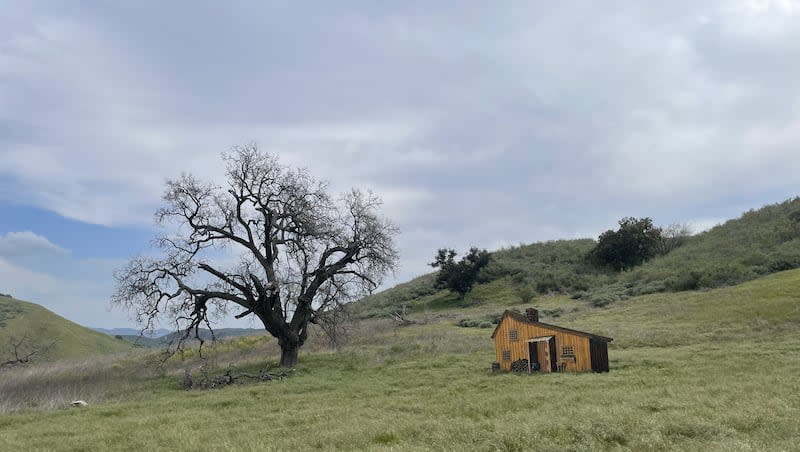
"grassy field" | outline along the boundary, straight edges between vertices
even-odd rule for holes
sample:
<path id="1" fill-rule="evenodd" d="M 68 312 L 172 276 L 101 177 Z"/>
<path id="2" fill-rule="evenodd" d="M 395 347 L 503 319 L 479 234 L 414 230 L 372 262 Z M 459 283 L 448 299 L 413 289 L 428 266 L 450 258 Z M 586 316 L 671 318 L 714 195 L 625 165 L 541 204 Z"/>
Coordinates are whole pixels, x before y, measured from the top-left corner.
<path id="1" fill-rule="evenodd" d="M 493 375 L 488 369 L 495 357 L 489 328 L 464 328 L 455 325 L 461 320 L 490 318 L 508 307 L 526 308 L 493 298 L 480 306 L 442 310 L 421 306 L 410 317 L 418 323 L 402 328 L 380 318 L 362 322 L 352 335 L 350 344 L 334 353 L 317 340 L 308 345 L 293 376 L 286 380 L 200 391 L 183 391 L 178 384 L 183 367 L 196 365 L 196 355 L 183 363 L 173 363 L 159 376 L 142 365 L 147 355 L 87 363 L 61 363 L 4 373 L 0 382 L 0 422 L 0 450 L 577 450 L 799 450 L 800 422 L 800 270 L 776 274 L 738 286 L 702 292 L 684 292 L 634 297 L 601 309 L 567 297 L 541 297 L 533 303 L 545 312 L 544 320 L 613 337 L 610 374 Z M 256 369 L 266 359 L 276 360 L 275 345 L 264 338 L 251 337 L 220 344 L 212 354 L 218 368 L 233 364 L 244 370 Z M 41 396 L 35 404 L 10 394 L 27 394 L 35 400 L 37 388 L 54 388 L 69 384 L 73 395 L 91 403 L 86 409 L 57 409 L 65 399 Z"/>

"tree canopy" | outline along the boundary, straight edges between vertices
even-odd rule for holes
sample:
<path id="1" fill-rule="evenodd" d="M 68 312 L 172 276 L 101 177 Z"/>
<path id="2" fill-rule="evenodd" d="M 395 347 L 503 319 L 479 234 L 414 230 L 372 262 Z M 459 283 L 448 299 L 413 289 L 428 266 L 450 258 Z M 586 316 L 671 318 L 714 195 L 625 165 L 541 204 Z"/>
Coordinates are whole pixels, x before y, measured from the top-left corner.
<path id="1" fill-rule="evenodd" d="M 479 271 L 489 263 L 490 257 L 487 251 L 473 247 L 460 261 L 456 262 L 455 258 L 458 254 L 452 249 L 439 249 L 434 262 L 429 265 L 435 268 L 439 268 L 435 284 L 436 288 L 446 288 L 459 295 L 462 300 L 471 290 L 478 277 Z"/>
<path id="2" fill-rule="evenodd" d="M 150 329 L 158 317 L 166 317 L 185 331 L 184 340 L 193 333 L 196 338 L 201 324 L 211 328 L 209 319 L 213 312 L 224 314 L 230 306 L 242 309 L 236 317 L 255 316 L 278 342 L 282 351 L 281 366 L 294 366 L 298 351 L 308 337 L 308 328 L 323 312 L 360 297 L 378 287 L 384 275 L 395 267 L 398 255 L 394 243 L 397 228 L 379 213 L 381 202 L 374 194 L 353 190 L 334 199 L 328 192 L 327 183 L 313 178 L 305 169 L 292 169 L 281 164 L 276 156 L 259 151 L 255 145 L 236 148 L 222 157 L 227 169 L 224 186 L 201 181 L 188 173 L 167 182 L 162 207 L 156 212 L 156 222 L 166 228 L 155 240 L 158 257 L 141 256 L 133 259 L 115 274 L 117 285 L 112 301 L 133 311 L 144 326 Z"/>
<path id="3" fill-rule="evenodd" d="M 590 253 L 590 258 L 599 265 L 607 266 L 619 271 L 631 268 L 641 264 L 653 257 L 658 253 L 662 243 L 661 229 L 654 226 L 651 218 L 644 218 L 624 217 L 619 222 L 619 227 L 618 231 L 608 230 L 600 235 L 596 246 Z"/>

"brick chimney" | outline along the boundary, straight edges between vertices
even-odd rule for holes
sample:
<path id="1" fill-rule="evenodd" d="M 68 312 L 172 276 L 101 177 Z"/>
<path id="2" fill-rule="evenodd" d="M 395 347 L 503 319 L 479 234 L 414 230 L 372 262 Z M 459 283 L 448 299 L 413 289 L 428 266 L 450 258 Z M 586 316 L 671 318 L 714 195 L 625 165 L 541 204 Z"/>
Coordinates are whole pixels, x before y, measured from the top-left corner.
<path id="1" fill-rule="evenodd" d="M 525 310 L 525 314 L 528 320 L 532 322 L 539 322 L 539 313 L 537 309 L 532 308 L 528 308 Z"/>

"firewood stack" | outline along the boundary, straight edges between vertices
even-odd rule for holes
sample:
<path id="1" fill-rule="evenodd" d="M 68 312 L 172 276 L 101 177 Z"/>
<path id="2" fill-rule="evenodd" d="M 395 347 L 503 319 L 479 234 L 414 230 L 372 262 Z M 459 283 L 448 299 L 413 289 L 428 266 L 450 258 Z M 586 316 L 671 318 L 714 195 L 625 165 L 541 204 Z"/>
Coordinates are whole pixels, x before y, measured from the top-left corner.
<path id="1" fill-rule="evenodd" d="M 511 365 L 511 371 L 514 372 L 529 372 L 529 367 L 528 360 L 526 359 L 519 359 L 521 360 L 514 361 Z"/>

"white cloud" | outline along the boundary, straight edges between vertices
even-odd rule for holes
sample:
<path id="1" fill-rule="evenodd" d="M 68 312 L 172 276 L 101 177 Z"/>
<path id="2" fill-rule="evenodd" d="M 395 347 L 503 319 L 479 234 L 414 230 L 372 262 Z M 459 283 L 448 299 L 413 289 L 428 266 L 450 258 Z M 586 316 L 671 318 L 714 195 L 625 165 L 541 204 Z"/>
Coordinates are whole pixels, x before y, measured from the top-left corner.
<path id="1" fill-rule="evenodd" d="M 692 234 L 696 234 L 707 231 L 715 227 L 724 223 L 730 219 L 722 218 L 700 218 L 689 221 L 688 223 L 691 230 Z"/>
<path id="2" fill-rule="evenodd" d="M 16 298 L 39 304 L 62 316 L 85 326 L 110 326 L 129 324 L 127 314 L 118 310 L 111 310 L 108 304 L 108 292 L 107 282 L 103 283 L 88 279 L 65 278 L 22 267 L 0 256 L 0 293 L 8 293 Z M 99 271 L 98 262 L 88 263 L 77 262 L 84 270 Z"/>
<path id="3" fill-rule="evenodd" d="M 422 270 L 436 248 L 496 245 L 597 234 L 625 215 L 648 216 L 660 224 L 722 214 L 731 204 L 775 202 L 795 194 L 800 161 L 800 88 L 795 79 L 800 70 L 798 1 L 753 1 L 638 3 L 556 5 L 546 2 L 514 2 L 491 8 L 444 2 L 435 5 L 331 4 L 276 9 L 267 3 L 225 6 L 225 21 L 215 9 L 197 5 L 187 21 L 187 9 L 172 5 L 136 8 L 119 4 L 96 4 L 90 13 L 65 6 L 22 4 L 0 17 L 0 199 L 36 206 L 85 222 L 116 226 L 149 224 L 166 179 L 187 170 L 207 179 L 220 176 L 219 152 L 253 140 L 291 165 L 308 167 L 313 174 L 331 181 L 334 192 L 356 187 L 373 190 L 385 200 L 385 212 L 401 226 L 402 279 Z"/>
<path id="4" fill-rule="evenodd" d="M 51 242 L 45 237 L 36 234 L 30 231 L 23 231 L 21 232 L 9 232 L 5 234 L 0 234 L 0 256 L 11 258 L 20 257 L 28 257 L 32 256 L 43 257 L 54 254 L 59 255 L 64 255 L 69 253 L 69 251 Z"/>
<path id="5" fill-rule="evenodd" d="M 29 294 L 34 294 L 39 289 L 59 286 L 61 282 L 58 279 L 46 274 L 30 270 L 13 264 L 0 257 L 0 286 L 4 288 L 4 293 L 9 293 L 23 299 Z"/>

